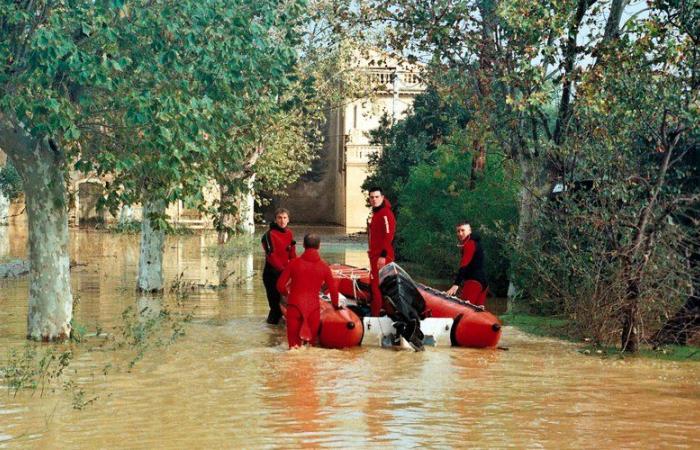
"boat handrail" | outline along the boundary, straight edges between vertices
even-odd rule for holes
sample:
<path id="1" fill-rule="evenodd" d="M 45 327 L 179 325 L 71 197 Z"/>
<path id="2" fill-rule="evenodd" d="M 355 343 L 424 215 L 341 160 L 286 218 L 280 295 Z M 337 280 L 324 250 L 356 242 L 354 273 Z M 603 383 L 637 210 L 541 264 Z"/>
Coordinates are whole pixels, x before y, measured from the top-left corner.
<path id="1" fill-rule="evenodd" d="M 466 300 L 461 299 L 457 297 L 449 295 L 443 291 L 430 287 L 420 283 L 416 283 L 419 287 L 434 295 L 438 295 L 446 299 L 464 306 L 468 306 L 476 310 L 480 311 L 484 311 L 485 309 L 484 305 L 476 305 Z"/>

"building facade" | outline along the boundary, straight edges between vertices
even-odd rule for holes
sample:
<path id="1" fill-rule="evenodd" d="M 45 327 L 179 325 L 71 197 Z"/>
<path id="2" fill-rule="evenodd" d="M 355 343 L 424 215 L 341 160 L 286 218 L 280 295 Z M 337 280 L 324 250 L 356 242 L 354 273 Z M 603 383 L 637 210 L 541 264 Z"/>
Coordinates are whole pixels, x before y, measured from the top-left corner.
<path id="1" fill-rule="evenodd" d="M 369 211 L 366 196 L 361 187 L 368 175 L 368 162 L 371 154 L 380 154 L 382 148 L 371 143 L 370 132 L 378 128 L 383 115 L 396 122 L 408 113 L 416 95 L 424 91 L 425 87 L 420 80 L 417 67 L 390 61 L 380 65 L 360 64 L 357 70 L 363 78 L 372 84 L 374 94 L 365 98 L 351 99 L 329 111 L 324 131 L 325 141 L 320 157 L 311 174 L 303 177 L 288 189 L 286 196 L 272 198 L 272 207 L 266 213 L 267 219 L 271 218 L 270 211 L 276 207 L 285 207 L 290 210 L 294 222 L 302 223 L 343 225 L 348 232 L 365 230 Z"/>

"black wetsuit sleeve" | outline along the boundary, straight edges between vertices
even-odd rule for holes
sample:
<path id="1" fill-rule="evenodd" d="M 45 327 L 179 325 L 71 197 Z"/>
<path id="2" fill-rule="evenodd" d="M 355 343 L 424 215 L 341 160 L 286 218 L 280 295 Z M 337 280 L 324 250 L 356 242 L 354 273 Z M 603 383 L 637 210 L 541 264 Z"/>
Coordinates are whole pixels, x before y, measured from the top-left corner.
<path id="1" fill-rule="evenodd" d="M 460 267 L 457 273 L 453 284 L 458 286 L 466 279 L 467 273 L 467 266 L 462 266 L 464 267 Z"/>
<path id="2" fill-rule="evenodd" d="M 264 233 L 261 239 L 261 242 L 264 250 L 267 255 L 271 254 L 273 250 L 272 243 L 270 238 L 269 231 L 265 233 Z"/>

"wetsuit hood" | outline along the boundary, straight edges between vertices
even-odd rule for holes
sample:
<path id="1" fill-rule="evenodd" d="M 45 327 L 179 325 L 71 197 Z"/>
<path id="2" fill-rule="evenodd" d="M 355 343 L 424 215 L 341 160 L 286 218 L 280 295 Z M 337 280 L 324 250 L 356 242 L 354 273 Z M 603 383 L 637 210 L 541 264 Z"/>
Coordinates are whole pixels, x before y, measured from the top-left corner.
<path id="1" fill-rule="evenodd" d="M 320 260 L 321 258 L 319 254 L 318 249 L 308 248 L 307 248 L 301 256 L 301 258 L 307 261 L 311 262 L 315 262 Z"/>
<path id="2" fill-rule="evenodd" d="M 477 233 L 473 232 L 471 234 L 467 236 L 464 240 L 459 242 L 459 245 L 464 245 L 467 241 L 472 240 L 478 242 L 481 240 L 481 236 Z"/>
<path id="3" fill-rule="evenodd" d="M 385 207 L 391 208 L 391 204 L 388 199 L 385 198 L 383 202 L 377 207 L 372 207 L 372 211 L 375 212 L 379 211 L 380 210 Z"/>
<path id="4" fill-rule="evenodd" d="M 271 230 L 275 230 L 283 233 L 287 231 L 288 229 L 287 227 L 283 228 L 279 226 L 275 221 L 271 222 L 269 227 L 270 227 Z"/>

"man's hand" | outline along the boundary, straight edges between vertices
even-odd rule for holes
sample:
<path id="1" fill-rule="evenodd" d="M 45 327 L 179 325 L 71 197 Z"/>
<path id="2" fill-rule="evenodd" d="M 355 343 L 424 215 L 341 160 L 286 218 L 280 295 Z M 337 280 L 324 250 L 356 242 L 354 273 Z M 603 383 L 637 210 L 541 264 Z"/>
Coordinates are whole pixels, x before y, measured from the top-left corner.
<path id="1" fill-rule="evenodd" d="M 384 257 L 379 257 L 377 261 L 377 264 L 378 268 L 381 268 L 385 266 L 386 264 L 386 258 Z"/>
<path id="2" fill-rule="evenodd" d="M 453 296 L 457 293 L 459 287 L 457 286 L 459 285 L 452 285 L 445 293 L 448 295 Z"/>

